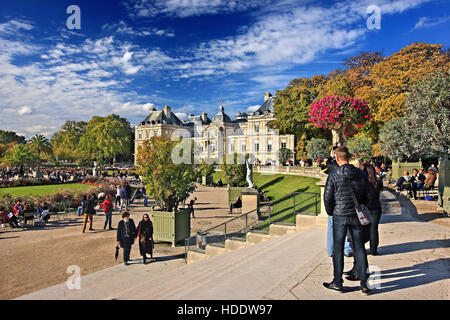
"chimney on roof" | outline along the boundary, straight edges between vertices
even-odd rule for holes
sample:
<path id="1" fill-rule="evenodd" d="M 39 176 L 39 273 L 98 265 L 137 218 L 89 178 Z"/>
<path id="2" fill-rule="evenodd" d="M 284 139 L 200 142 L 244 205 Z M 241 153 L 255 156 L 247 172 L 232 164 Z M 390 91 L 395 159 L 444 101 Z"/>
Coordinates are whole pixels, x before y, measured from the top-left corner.
<path id="1" fill-rule="evenodd" d="M 266 102 L 271 96 L 272 98 L 272 94 L 268 92 L 267 91 L 264 95 L 264 102 Z"/>
<path id="2" fill-rule="evenodd" d="M 163 109 L 163 111 L 166 117 L 169 118 L 170 118 L 171 114 L 171 107 L 169 106 L 164 106 Z"/>
<path id="3" fill-rule="evenodd" d="M 202 111 L 201 118 L 202 122 L 206 122 L 207 120 L 207 113 L 203 112 Z"/>

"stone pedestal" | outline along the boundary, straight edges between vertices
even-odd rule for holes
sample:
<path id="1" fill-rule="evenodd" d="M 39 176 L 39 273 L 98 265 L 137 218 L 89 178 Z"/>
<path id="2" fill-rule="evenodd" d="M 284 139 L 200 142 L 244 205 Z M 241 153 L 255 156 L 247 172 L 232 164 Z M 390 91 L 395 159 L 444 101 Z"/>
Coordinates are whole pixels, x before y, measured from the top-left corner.
<path id="1" fill-rule="evenodd" d="M 316 223 L 319 224 L 327 224 L 328 222 L 328 216 L 325 209 L 324 200 L 324 191 L 326 182 L 328 175 L 322 173 L 321 176 L 321 180 L 316 183 L 320 188 L 321 195 L 320 208 L 318 216 L 316 218 Z"/>
<path id="2" fill-rule="evenodd" d="M 259 209 L 259 195 L 258 191 L 254 189 L 245 188 L 241 190 L 242 200 L 242 213 L 247 213 L 256 209 L 260 210 Z M 258 211 L 258 215 L 259 217 L 259 213 Z"/>

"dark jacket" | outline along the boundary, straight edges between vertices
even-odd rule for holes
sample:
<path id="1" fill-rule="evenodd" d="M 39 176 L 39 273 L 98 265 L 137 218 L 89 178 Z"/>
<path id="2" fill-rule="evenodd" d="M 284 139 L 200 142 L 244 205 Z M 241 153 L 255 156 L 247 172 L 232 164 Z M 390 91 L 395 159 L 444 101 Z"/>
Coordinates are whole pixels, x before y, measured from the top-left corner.
<path id="1" fill-rule="evenodd" d="M 135 237 L 136 236 L 139 240 L 139 244 L 140 252 L 143 257 L 147 253 L 152 254 L 153 245 L 153 241 L 148 240 L 151 238 L 153 239 L 153 225 L 151 220 L 146 221 L 148 222 L 142 221 L 140 221 L 137 228 Z M 138 238 L 138 233 L 139 233 L 139 237 Z"/>
<path id="2" fill-rule="evenodd" d="M 91 199 L 89 199 L 83 202 L 83 213 L 86 214 L 96 214 L 95 205 L 93 200 Z"/>
<path id="3" fill-rule="evenodd" d="M 368 209 L 372 211 L 375 210 L 381 210 L 380 193 L 381 192 L 383 188 L 383 184 L 381 180 L 377 180 L 377 186 L 375 189 L 369 182 L 369 190 L 370 190 L 369 194 L 368 205 L 367 204 Z"/>
<path id="4" fill-rule="evenodd" d="M 130 185 L 127 184 L 125 187 L 127 199 L 130 199 L 131 197 L 132 190 Z"/>
<path id="5" fill-rule="evenodd" d="M 118 225 L 117 234 L 117 241 L 120 242 L 120 246 L 123 248 L 125 236 L 125 224 L 124 220 L 121 220 Z M 136 227 L 134 222 L 133 219 L 130 218 L 129 220 L 130 230 L 129 236 L 131 240 L 131 244 L 135 243 L 134 242 L 134 239 L 136 235 Z"/>
<path id="6" fill-rule="evenodd" d="M 358 203 L 368 205 L 368 201 L 369 187 L 367 179 L 364 174 L 363 171 L 349 164 L 344 164 L 336 169 L 328 176 L 325 187 L 324 196 L 324 203 L 327 214 L 331 216 L 335 215 L 356 217 L 356 212 L 354 203 L 351 194 L 351 184 L 352 186 Z"/>

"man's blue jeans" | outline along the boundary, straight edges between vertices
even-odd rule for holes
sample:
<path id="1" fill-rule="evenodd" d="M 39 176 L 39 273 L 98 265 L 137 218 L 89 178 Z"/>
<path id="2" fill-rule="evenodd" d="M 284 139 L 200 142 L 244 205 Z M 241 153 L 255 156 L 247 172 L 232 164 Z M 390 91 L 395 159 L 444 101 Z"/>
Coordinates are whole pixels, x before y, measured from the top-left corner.
<path id="1" fill-rule="evenodd" d="M 334 242 L 333 259 L 334 277 L 333 282 L 338 285 L 342 285 L 343 281 L 342 279 L 344 264 L 344 242 L 348 231 L 351 233 L 352 243 L 354 250 L 354 257 L 357 274 L 362 287 L 365 287 L 368 276 L 368 264 L 366 251 L 364 245 L 363 229 L 358 220 L 357 217 L 335 216 L 333 218 L 333 238 Z"/>
<path id="2" fill-rule="evenodd" d="M 80 205 L 77 209 L 77 214 L 78 216 L 82 215 L 83 212 L 82 211 L 83 207 L 81 206 Z"/>
<path id="3" fill-rule="evenodd" d="M 328 220 L 327 239 L 327 252 L 329 256 L 333 255 L 333 218 L 332 216 L 328 216 Z M 349 241 L 348 241 L 346 237 L 344 247 L 344 253 L 345 255 L 349 255 L 353 253 L 352 248 Z"/>

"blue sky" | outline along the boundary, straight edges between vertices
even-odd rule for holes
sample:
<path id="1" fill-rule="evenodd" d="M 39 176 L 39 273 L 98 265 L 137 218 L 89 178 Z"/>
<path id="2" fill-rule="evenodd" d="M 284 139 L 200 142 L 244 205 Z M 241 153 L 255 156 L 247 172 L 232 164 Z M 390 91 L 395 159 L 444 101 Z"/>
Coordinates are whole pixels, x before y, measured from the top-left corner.
<path id="1" fill-rule="evenodd" d="M 147 115 L 149 108 L 170 105 L 181 120 L 189 113 L 198 114 L 204 111 L 211 117 L 217 113 L 220 100 L 224 100 L 225 112 L 232 117 L 239 111 L 252 110 L 263 103 L 263 93 L 284 89 L 291 79 L 327 73 L 338 67 L 345 58 L 356 55 L 363 51 L 381 51 L 386 56 L 414 42 L 440 43 L 449 46 L 450 2 L 438 0 L 375 0 L 365 1 L 239 0 L 100 0 L 92 1 L 70 0 L 0 1 L 0 129 L 15 131 L 29 138 L 38 132 L 49 137 L 67 120 L 90 120 L 93 115 L 119 114 L 135 125 Z M 69 30 L 65 24 L 69 16 L 66 11 L 70 5 L 78 5 L 81 11 L 81 30 Z M 367 28 L 367 9 L 371 4 L 380 7 L 381 26 L 379 30 Z"/>

